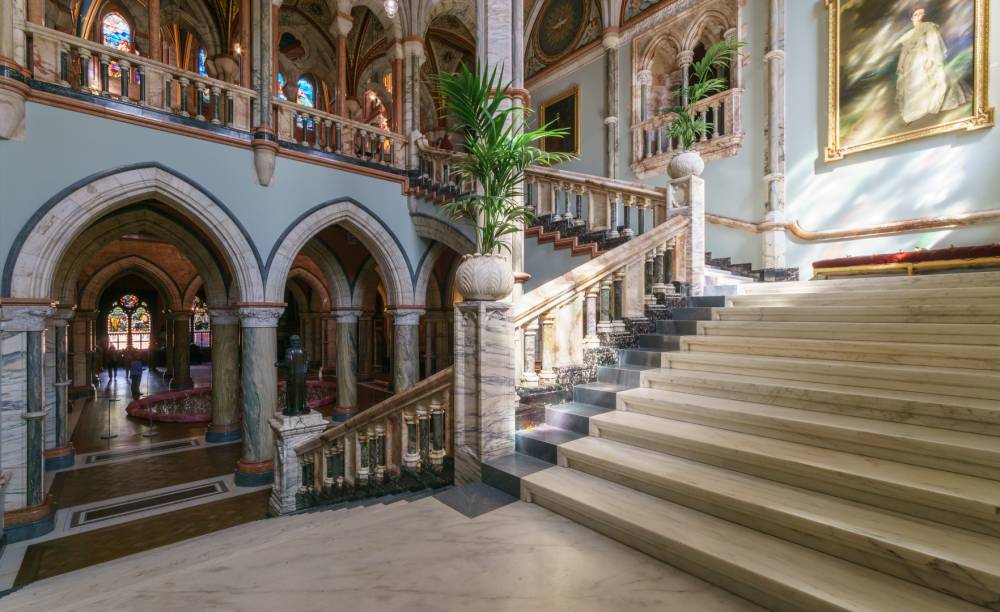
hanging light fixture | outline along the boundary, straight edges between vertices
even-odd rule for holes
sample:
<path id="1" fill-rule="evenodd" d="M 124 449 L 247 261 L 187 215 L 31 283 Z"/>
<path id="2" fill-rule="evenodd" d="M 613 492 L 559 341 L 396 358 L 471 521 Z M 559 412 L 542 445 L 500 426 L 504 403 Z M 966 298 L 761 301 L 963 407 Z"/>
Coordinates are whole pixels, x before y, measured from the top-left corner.
<path id="1" fill-rule="evenodd" d="M 384 0 L 384 10 L 386 14 L 389 18 L 394 18 L 397 12 L 398 4 L 396 0 Z"/>

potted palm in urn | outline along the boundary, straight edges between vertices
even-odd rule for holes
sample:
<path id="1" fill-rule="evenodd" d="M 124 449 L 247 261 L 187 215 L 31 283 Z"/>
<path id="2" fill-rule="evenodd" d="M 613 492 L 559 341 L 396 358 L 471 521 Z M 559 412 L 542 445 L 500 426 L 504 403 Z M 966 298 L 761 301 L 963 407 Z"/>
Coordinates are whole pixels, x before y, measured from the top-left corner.
<path id="1" fill-rule="evenodd" d="M 704 57 L 691 64 L 691 77 L 688 86 L 677 88 L 675 98 L 686 102 L 662 109 L 662 112 L 674 113 L 675 118 L 666 131 L 668 138 L 675 138 L 681 146 L 681 152 L 675 155 L 668 164 L 668 175 L 674 179 L 690 175 L 699 176 L 704 169 L 704 161 L 699 152 L 693 149 L 694 145 L 715 129 L 714 123 L 698 116 L 693 107 L 702 100 L 728 89 L 730 80 L 722 75 L 722 71 L 733 63 L 740 48 L 746 45 L 743 41 L 724 40 L 714 44 L 707 49 Z"/>
<path id="2" fill-rule="evenodd" d="M 456 161 L 456 170 L 462 179 L 475 182 L 476 188 L 442 207 L 444 213 L 457 220 L 466 220 L 474 226 L 477 239 L 477 253 L 464 256 L 456 272 L 457 289 L 466 300 L 496 301 L 505 298 L 513 290 L 514 278 L 510 263 L 502 253 L 511 251 L 507 236 L 518 232 L 534 218 L 533 211 L 521 203 L 526 168 L 531 164 L 547 165 L 573 158 L 569 154 L 543 151 L 538 145 L 545 138 L 560 138 L 568 132 L 564 129 L 553 129 L 550 124 L 529 130 L 522 110 L 511 103 L 511 82 L 503 82 L 500 69 L 477 66 L 474 72 L 462 64 L 457 72 L 436 74 L 432 79 L 442 102 L 441 111 L 454 121 L 458 132 L 464 134 L 464 155 Z"/>

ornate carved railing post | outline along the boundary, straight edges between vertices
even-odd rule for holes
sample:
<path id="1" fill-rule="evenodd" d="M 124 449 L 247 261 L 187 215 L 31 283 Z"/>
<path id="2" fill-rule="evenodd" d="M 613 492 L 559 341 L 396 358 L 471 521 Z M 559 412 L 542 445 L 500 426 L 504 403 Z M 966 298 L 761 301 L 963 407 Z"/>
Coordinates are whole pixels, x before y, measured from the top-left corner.
<path id="1" fill-rule="evenodd" d="M 432 471 L 439 472 L 443 469 L 445 454 L 446 456 L 445 443 L 445 411 L 444 406 L 438 398 L 434 397 L 431 401 L 430 406 L 431 448 L 429 454 L 429 460 Z"/>
<path id="2" fill-rule="evenodd" d="M 311 411 L 306 415 L 287 416 L 280 413 L 274 415 L 270 420 L 270 426 L 273 432 L 275 448 L 275 461 L 274 480 L 269 504 L 272 514 L 279 515 L 294 511 L 299 508 L 299 493 L 313 490 L 315 474 L 314 453 L 309 453 L 299 456 L 295 450 L 298 445 L 322 432 L 327 427 L 327 421 L 319 412 Z"/>

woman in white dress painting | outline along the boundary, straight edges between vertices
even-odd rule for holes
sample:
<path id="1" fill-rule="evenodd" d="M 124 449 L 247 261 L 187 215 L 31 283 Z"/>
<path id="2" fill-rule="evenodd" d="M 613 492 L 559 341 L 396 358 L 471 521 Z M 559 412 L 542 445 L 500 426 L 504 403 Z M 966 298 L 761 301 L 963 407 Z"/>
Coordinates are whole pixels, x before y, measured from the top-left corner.
<path id="1" fill-rule="evenodd" d="M 897 87 L 896 102 L 903 121 L 909 125 L 927 115 L 955 109 L 967 102 L 968 97 L 959 84 L 946 72 L 947 49 L 938 25 L 924 21 L 925 9 L 919 8 L 913 12 L 911 19 L 913 27 L 896 42 L 900 49 L 897 71 Z"/>

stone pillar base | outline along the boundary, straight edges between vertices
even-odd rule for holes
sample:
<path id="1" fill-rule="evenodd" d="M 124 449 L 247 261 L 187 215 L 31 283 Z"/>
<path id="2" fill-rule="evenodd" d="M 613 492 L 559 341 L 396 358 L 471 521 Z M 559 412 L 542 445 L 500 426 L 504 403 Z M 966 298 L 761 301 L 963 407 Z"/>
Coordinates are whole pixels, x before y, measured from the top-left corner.
<path id="1" fill-rule="evenodd" d="M 54 520 L 56 512 L 56 508 L 51 495 L 48 495 L 43 503 L 35 506 L 6 511 L 4 515 L 4 528 L 3 533 L 5 542 L 9 544 L 39 537 L 52 531 L 54 527 Z"/>
<path id="2" fill-rule="evenodd" d="M 214 424 L 210 425 L 206 433 L 206 443 L 226 443 L 240 440 L 242 437 L 242 429 L 239 423 L 232 424 L 216 425 Z"/>
<path id="3" fill-rule="evenodd" d="M 302 472 L 298 456 L 295 450 L 299 445 L 316 436 L 328 427 L 329 423 L 319 412 L 312 410 L 308 414 L 294 416 L 276 415 L 269 421 L 274 434 L 276 467 L 269 508 L 273 515 L 287 514 L 298 509 L 297 497 L 302 487 L 313 486 L 314 483 L 302 483 Z"/>
<path id="4" fill-rule="evenodd" d="M 45 465 L 45 471 L 51 471 L 65 469 L 71 467 L 75 464 L 75 449 L 71 443 L 66 446 L 52 449 L 44 451 Z"/>
<path id="5" fill-rule="evenodd" d="M 255 463 L 250 463 L 239 460 L 235 474 L 235 485 L 243 487 L 254 487 L 270 485 L 274 482 L 274 466 L 273 461 L 269 460 Z"/>

